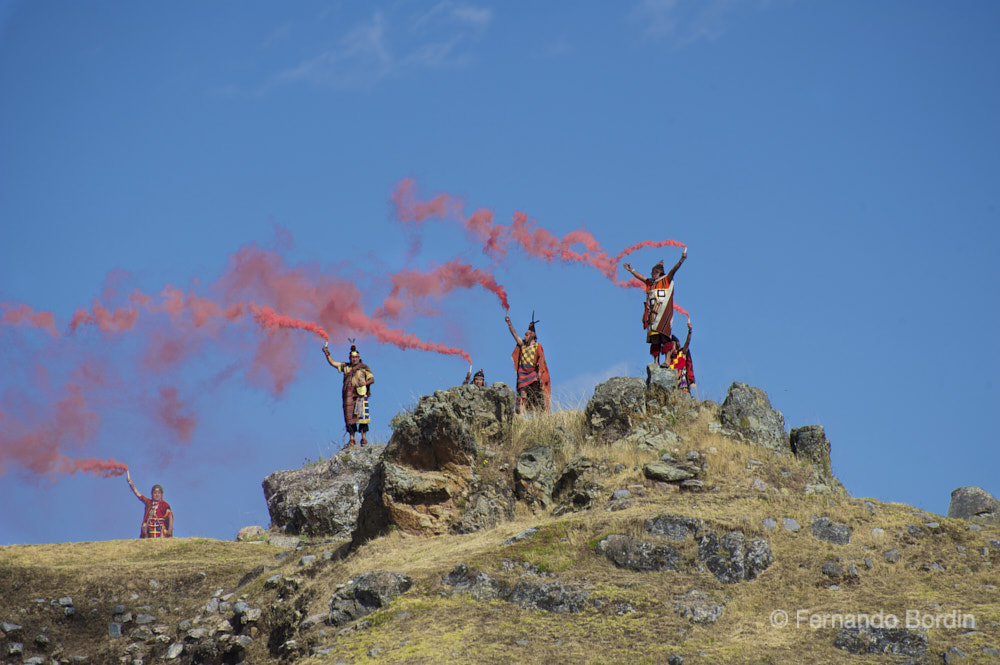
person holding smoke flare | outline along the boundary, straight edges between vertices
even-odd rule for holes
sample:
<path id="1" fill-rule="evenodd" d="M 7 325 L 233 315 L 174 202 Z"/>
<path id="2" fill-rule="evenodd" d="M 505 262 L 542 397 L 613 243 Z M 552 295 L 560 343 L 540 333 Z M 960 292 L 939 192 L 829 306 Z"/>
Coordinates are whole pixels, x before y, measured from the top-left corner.
<path id="1" fill-rule="evenodd" d="M 355 434 L 361 432 L 360 445 L 365 446 L 369 443 L 366 438 L 370 421 L 369 400 L 374 377 L 370 368 L 362 362 L 356 347 L 352 342 L 348 362 L 344 363 L 333 360 L 326 343 L 322 349 L 329 364 L 343 374 L 342 399 L 346 430 L 349 435 L 348 448 L 356 445 Z"/>
<path id="2" fill-rule="evenodd" d="M 466 385 L 470 384 L 470 378 L 472 385 L 479 387 L 485 387 L 485 378 L 484 371 L 481 367 L 473 376 L 472 374 L 471 365 L 462 385 Z"/>
<path id="3" fill-rule="evenodd" d="M 643 326 L 647 333 L 647 341 L 650 345 L 650 354 L 657 365 L 662 352 L 668 361 L 672 350 L 671 327 L 673 311 L 673 279 L 676 272 L 686 259 L 687 251 L 685 246 L 681 257 L 675 266 L 665 275 L 662 260 L 653 266 L 649 279 L 634 270 L 628 262 L 622 266 L 646 286 L 646 299 L 644 303 Z"/>
<path id="4" fill-rule="evenodd" d="M 551 383 L 542 345 L 537 342 L 534 314 L 523 339 L 516 333 L 509 316 L 505 314 L 505 320 L 517 344 L 512 354 L 512 358 L 516 372 L 517 384 L 516 411 L 521 415 L 531 411 L 550 411 Z"/>
<path id="5" fill-rule="evenodd" d="M 684 345 L 680 347 L 678 338 L 672 335 L 671 342 L 671 350 L 668 356 L 668 367 L 677 372 L 677 388 L 690 394 L 695 385 L 692 360 L 689 349 L 692 331 L 692 325 L 689 319 L 687 323 L 688 332 Z"/>
<path id="6" fill-rule="evenodd" d="M 161 485 L 157 484 L 153 486 L 151 492 L 152 498 L 147 498 L 138 491 L 131 479 L 129 471 L 126 467 L 126 479 L 135 496 L 144 503 L 145 509 L 140 531 L 140 538 L 157 538 L 172 537 L 174 517 L 169 504 L 163 500 L 163 489 Z"/>

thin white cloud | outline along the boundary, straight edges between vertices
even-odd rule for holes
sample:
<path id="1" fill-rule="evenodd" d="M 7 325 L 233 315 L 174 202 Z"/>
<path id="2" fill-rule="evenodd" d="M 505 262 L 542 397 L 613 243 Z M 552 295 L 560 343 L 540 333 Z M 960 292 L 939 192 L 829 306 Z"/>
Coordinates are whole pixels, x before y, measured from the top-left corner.
<path id="1" fill-rule="evenodd" d="M 368 21 L 354 27 L 330 48 L 280 72 L 257 93 L 262 94 L 277 85 L 301 83 L 336 89 L 367 89 L 390 77 L 417 70 L 453 69 L 470 67 L 477 61 L 469 46 L 481 38 L 493 20 L 492 10 L 450 0 L 443 0 L 429 10 L 407 20 L 396 20 L 393 15 L 377 11 Z M 405 29 L 398 30 L 400 23 Z"/>
<path id="2" fill-rule="evenodd" d="M 584 409 L 588 400 L 593 396 L 594 389 L 597 385 L 613 377 L 622 376 L 629 376 L 629 366 L 627 362 L 618 362 L 602 370 L 578 374 L 565 381 L 558 382 L 554 385 L 552 394 L 553 408 L 570 409 Z"/>
<path id="3" fill-rule="evenodd" d="M 275 78 L 275 82 L 282 83 L 306 82 L 321 87 L 346 88 L 367 87 L 379 81 L 392 71 L 395 60 L 386 42 L 384 17 L 381 12 L 377 12 L 369 21 L 353 28 L 332 48 L 305 60 L 295 67 L 279 73 Z"/>
<path id="4" fill-rule="evenodd" d="M 727 33 L 735 11 L 746 5 L 731 0 L 639 0 L 628 14 L 628 18 L 632 23 L 642 26 L 642 36 L 648 40 L 662 40 L 672 42 L 675 47 L 682 48 L 700 40 L 715 40 Z"/>

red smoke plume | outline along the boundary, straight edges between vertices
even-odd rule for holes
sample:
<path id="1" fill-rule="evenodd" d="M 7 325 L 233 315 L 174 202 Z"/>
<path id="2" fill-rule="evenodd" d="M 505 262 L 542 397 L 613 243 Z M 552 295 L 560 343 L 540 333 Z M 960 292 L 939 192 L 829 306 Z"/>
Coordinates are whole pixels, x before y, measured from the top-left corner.
<path id="1" fill-rule="evenodd" d="M 617 264 L 623 258 L 640 249 L 651 247 L 657 247 L 670 246 L 687 248 L 686 244 L 672 239 L 661 241 L 656 241 L 648 240 L 637 243 L 624 249 L 611 259 Z"/>
<path id="2" fill-rule="evenodd" d="M 525 213 L 516 211 L 509 226 L 496 224 L 492 211 L 480 208 L 467 217 L 462 216 L 463 202 L 459 199 L 443 193 L 426 202 L 418 200 L 414 180 L 407 178 L 398 183 L 391 197 L 397 219 L 403 222 L 418 225 L 431 218 L 455 220 L 462 224 L 471 235 L 481 242 L 485 253 L 499 259 L 505 256 L 509 243 L 515 243 L 526 255 L 548 261 L 578 262 L 594 268 L 613 283 L 623 288 L 645 286 L 633 279 L 624 280 L 618 279 L 618 263 L 621 258 L 643 247 L 686 246 L 676 240 L 656 241 L 645 241 L 632 245 L 613 257 L 604 250 L 590 232 L 582 228 L 558 237 L 529 219 Z"/>
<path id="3" fill-rule="evenodd" d="M 264 306 L 258 306 L 251 302 L 249 308 L 255 320 L 262 326 L 269 329 L 276 329 L 280 328 L 293 329 L 299 329 L 312 332 L 326 341 L 329 341 L 329 335 L 321 327 L 314 323 L 275 313 L 270 307 Z"/>
<path id="4" fill-rule="evenodd" d="M 0 303 L 0 324 L 9 325 L 28 325 L 47 330 L 53 337 L 59 337 L 60 335 L 54 324 L 54 315 L 50 312 L 34 312 L 29 306 L 22 304 L 16 306 L 6 303 Z"/>
<path id="5" fill-rule="evenodd" d="M 462 262 L 457 258 L 449 261 L 426 272 L 415 270 L 403 270 L 391 275 L 392 290 L 383 301 L 382 305 L 375 313 L 375 317 L 397 318 L 405 304 L 400 293 L 406 293 L 410 302 L 420 298 L 433 297 L 439 299 L 455 288 L 469 288 L 479 285 L 494 293 L 505 310 L 510 309 L 507 294 L 503 286 L 499 285 L 490 273 Z"/>

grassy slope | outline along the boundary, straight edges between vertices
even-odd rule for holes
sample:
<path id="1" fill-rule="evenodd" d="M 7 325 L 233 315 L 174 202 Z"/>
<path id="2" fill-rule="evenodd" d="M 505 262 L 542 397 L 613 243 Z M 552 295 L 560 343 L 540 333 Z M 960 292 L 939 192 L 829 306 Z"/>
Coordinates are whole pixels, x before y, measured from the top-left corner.
<path id="1" fill-rule="evenodd" d="M 931 655 L 956 645 L 970 655 L 968 663 L 991 662 L 980 652 L 983 646 L 1000 647 L 1000 603 L 995 586 L 1000 580 L 1000 552 L 990 548 L 987 560 L 979 553 L 989 537 L 1000 537 L 997 528 L 972 531 L 967 523 L 924 513 L 904 504 L 875 504 L 874 516 L 860 499 L 802 494 L 810 470 L 799 462 L 708 433 L 705 417 L 675 428 L 685 441 L 679 451 L 700 450 L 708 463 L 705 493 L 691 494 L 656 488 L 632 468 L 656 456 L 629 449 L 573 447 L 558 452 L 562 460 L 580 452 L 627 465 L 624 473 L 600 480 L 608 490 L 644 484 L 646 496 L 633 496 L 631 508 L 615 512 L 598 509 L 558 517 L 520 512 L 516 521 L 493 530 L 469 535 L 420 538 L 394 533 L 369 543 L 343 560 L 319 561 L 305 569 L 296 565 L 301 554 L 333 549 L 320 543 L 277 562 L 275 547 L 192 539 L 0 547 L 0 619 L 22 624 L 34 632 L 47 625 L 50 637 L 81 653 L 119 656 L 128 640 L 113 642 L 105 636 L 111 609 L 117 601 L 151 606 L 160 621 L 171 625 L 194 616 L 217 588 L 233 591 L 244 574 L 263 565 L 269 568 L 236 592 L 267 611 L 277 601 L 274 591 L 264 590 L 263 579 L 275 572 L 304 578 L 298 605 L 305 614 L 323 612 L 333 591 L 353 575 L 375 569 L 403 572 L 415 579 L 416 586 L 389 607 L 370 616 L 371 628 L 339 634 L 337 629 L 319 626 L 297 636 L 300 643 L 332 646 L 332 654 L 301 659 L 309 663 L 663 663 L 673 653 L 683 654 L 686 663 L 885 663 L 886 656 L 851 656 L 832 647 L 836 628 L 772 627 L 768 618 L 775 609 L 813 613 L 893 613 L 904 619 L 907 609 L 935 615 L 955 610 L 975 614 L 979 630 L 935 628 L 929 631 Z M 691 539 L 679 546 L 685 562 L 681 573 L 637 573 L 621 570 L 592 552 L 594 541 L 609 533 L 641 534 L 644 520 L 662 512 L 702 518 L 717 530 L 735 529 L 769 540 L 776 560 L 756 581 L 727 585 L 696 569 L 697 544 Z M 531 563 L 564 583 L 586 584 L 605 605 L 573 615 L 524 610 L 504 601 L 476 602 L 466 595 L 442 596 L 441 577 L 461 562 L 513 583 L 518 575 L 503 571 L 503 560 Z M 483 464 L 484 477 L 515 461 L 518 451 L 548 437 L 548 429 L 559 425 L 580 432 L 580 413 L 564 412 L 518 425 L 511 446 Z M 705 626 L 691 624 L 673 610 L 673 597 L 696 587 L 727 604 L 719 622 Z M 850 545 L 839 547 L 812 538 L 807 527 L 817 515 L 848 524 L 854 530 Z M 838 558 L 857 565 L 860 580 L 832 590 L 820 567 Z M 73 595 L 79 616 L 61 620 L 49 605 L 32 599 Z M 911 537 L 905 525 L 938 521 L 941 533 Z M 541 527 L 536 537 L 504 547 L 501 541 L 531 526 Z M 271 662 L 261 638 L 249 652 L 248 662 Z M 780 527 L 783 516 L 797 520 L 804 528 L 796 534 Z M 893 547 L 902 551 L 902 561 L 892 566 L 881 553 Z M 753 477 L 767 481 L 771 488 L 763 492 L 748 489 Z M 629 602 L 635 611 L 618 616 L 611 609 L 618 602 Z M 765 532 L 760 523 L 768 516 L 779 521 L 779 529 Z M 750 457 L 766 463 L 750 472 Z M 924 570 L 935 561 L 945 570 Z M 159 580 L 159 590 L 150 589 L 149 579 Z M 881 537 L 871 534 L 873 526 L 885 530 Z M 25 631 L 26 647 L 36 633 Z"/>

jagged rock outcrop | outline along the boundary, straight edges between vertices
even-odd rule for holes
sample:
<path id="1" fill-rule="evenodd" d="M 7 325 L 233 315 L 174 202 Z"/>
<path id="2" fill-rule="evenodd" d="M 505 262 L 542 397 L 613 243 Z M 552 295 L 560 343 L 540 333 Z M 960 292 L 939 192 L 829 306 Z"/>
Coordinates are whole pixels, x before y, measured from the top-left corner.
<path id="1" fill-rule="evenodd" d="M 824 427 L 817 425 L 811 425 L 792 429 L 789 435 L 789 444 L 792 452 L 798 458 L 811 462 L 814 470 L 805 487 L 805 494 L 826 494 L 835 493 L 842 494 L 847 492 L 833 474 L 830 456 L 831 445 L 825 434 Z"/>
<path id="2" fill-rule="evenodd" d="M 1000 501 L 981 488 L 972 486 L 957 488 L 952 492 L 948 512 L 948 517 L 963 519 L 985 525 L 1000 525 Z"/>
<path id="3" fill-rule="evenodd" d="M 584 416 L 588 434 L 603 443 L 611 443 L 627 435 L 633 427 L 646 413 L 645 385 L 641 379 L 634 377 L 615 377 L 597 385 L 593 395 L 585 407 Z"/>
<path id="4" fill-rule="evenodd" d="M 735 382 L 729 388 L 726 399 L 720 407 L 719 420 L 723 426 L 740 434 L 750 441 L 771 450 L 781 453 L 791 453 L 788 436 L 785 432 L 784 416 L 772 407 L 766 393 L 760 389 L 743 383 Z"/>
<path id="5" fill-rule="evenodd" d="M 487 446 L 509 439 L 514 409 L 514 393 L 506 384 L 496 383 L 489 387 L 461 386 L 422 397 L 415 408 L 394 418 L 394 431 L 370 484 L 359 513 L 355 542 L 381 534 L 391 525 L 413 534 L 465 533 L 496 525 L 512 516 L 515 502 L 513 478 L 481 479 L 475 470 L 478 458 L 492 453 Z"/>
<path id="6" fill-rule="evenodd" d="M 293 470 L 278 471 L 266 477 L 262 485 L 273 527 L 289 533 L 311 536 L 348 539 L 352 536 L 366 489 L 385 446 L 371 445 L 342 450 L 331 458 Z"/>

